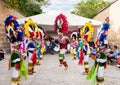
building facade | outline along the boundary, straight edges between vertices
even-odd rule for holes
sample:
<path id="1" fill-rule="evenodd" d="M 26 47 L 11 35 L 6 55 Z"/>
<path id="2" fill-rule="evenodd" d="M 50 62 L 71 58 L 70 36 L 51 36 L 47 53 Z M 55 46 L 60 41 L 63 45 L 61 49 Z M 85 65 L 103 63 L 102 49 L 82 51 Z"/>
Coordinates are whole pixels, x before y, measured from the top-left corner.
<path id="1" fill-rule="evenodd" d="M 119 12 L 120 8 L 120 0 L 114 0 L 110 5 L 106 7 L 97 14 L 93 19 L 98 20 L 102 22 L 104 22 L 104 19 L 109 16 L 110 20 L 110 28 L 108 33 L 108 37 L 107 38 L 110 44 L 119 46 L 120 49 L 119 43 L 120 45 L 120 32 L 119 34 L 120 30 L 120 10 Z"/>

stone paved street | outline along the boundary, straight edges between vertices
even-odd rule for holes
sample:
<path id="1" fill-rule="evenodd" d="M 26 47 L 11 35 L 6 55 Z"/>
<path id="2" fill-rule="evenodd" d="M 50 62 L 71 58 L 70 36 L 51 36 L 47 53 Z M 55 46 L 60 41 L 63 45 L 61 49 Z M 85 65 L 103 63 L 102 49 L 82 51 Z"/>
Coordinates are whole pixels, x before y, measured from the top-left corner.
<path id="1" fill-rule="evenodd" d="M 65 71 L 64 67 L 59 67 L 58 57 L 56 53 L 55 55 L 45 55 L 44 57 L 41 61 L 41 65 L 39 66 L 35 66 L 35 71 L 37 72 L 33 74 L 35 75 L 32 75 L 28 76 L 28 80 L 26 82 L 22 77 L 21 81 L 21 85 L 91 85 L 91 81 L 89 81 L 85 80 L 86 75 L 82 75 L 83 70 L 84 70 L 83 66 L 79 66 L 77 65 L 78 61 L 79 60 L 74 61 L 73 59 L 72 61 L 72 56 L 70 54 L 66 54 L 66 59 L 69 65 L 69 66 L 68 70 Z M 105 71 L 105 85 L 120 85 L 120 69 L 118 69 L 114 66 L 108 65 L 107 69 Z M 8 65 L 9 55 L 6 55 L 4 60 L 0 61 L 0 85 L 10 85 L 10 71 L 8 71 Z M 90 58 L 90 67 L 92 66 L 93 62 Z"/>

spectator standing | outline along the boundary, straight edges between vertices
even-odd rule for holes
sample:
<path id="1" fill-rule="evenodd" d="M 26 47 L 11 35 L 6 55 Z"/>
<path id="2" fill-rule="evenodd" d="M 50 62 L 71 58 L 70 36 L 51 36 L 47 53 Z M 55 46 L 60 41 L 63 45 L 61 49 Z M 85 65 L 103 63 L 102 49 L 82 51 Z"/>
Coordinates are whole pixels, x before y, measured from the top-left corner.
<path id="1" fill-rule="evenodd" d="M 47 39 L 46 44 L 46 52 L 47 54 L 50 53 L 50 41 L 51 40 Z"/>

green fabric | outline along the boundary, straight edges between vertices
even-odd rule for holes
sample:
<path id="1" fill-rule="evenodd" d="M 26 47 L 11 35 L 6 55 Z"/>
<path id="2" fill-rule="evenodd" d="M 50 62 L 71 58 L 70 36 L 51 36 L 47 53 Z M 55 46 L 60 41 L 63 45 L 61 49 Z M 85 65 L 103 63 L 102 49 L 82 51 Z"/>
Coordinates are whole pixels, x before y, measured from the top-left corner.
<path id="1" fill-rule="evenodd" d="M 36 40 L 35 45 L 36 47 L 40 47 L 40 43 L 37 41 Z"/>
<path id="2" fill-rule="evenodd" d="M 20 77 L 24 77 L 26 81 L 27 79 L 27 70 L 24 59 L 23 58 L 21 62 L 20 73 Z"/>
<path id="3" fill-rule="evenodd" d="M 96 65 L 93 65 L 86 78 L 86 80 L 92 80 L 92 85 L 95 85 L 97 72 L 99 65 L 98 67 L 98 63 L 96 67 L 94 66 Z"/>
<path id="4" fill-rule="evenodd" d="M 83 44 L 81 40 L 78 44 L 78 49 L 81 49 Z"/>
<path id="5" fill-rule="evenodd" d="M 88 74 L 86 78 L 86 80 L 90 80 L 92 77 L 94 73 L 95 69 L 95 65 L 93 65 Z"/>
<path id="6" fill-rule="evenodd" d="M 98 66 L 99 68 L 98 63 L 95 69 L 94 73 L 92 77 L 92 85 L 95 85 L 97 72 L 98 70 Z"/>
<path id="7" fill-rule="evenodd" d="M 100 82 L 104 82 L 104 77 L 100 78 L 97 78 L 97 82 L 102 83 Z"/>
<path id="8" fill-rule="evenodd" d="M 84 65 L 88 65 L 88 62 L 84 62 Z"/>
<path id="9" fill-rule="evenodd" d="M 106 59 L 107 58 L 106 55 L 102 52 L 100 53 L 101 55 L 100 59 Z"/>
<path id="10" fill-rule="evenodd" d="M 16 52 L 14 52 L 11 54 L 11 63 L 11 67 L 14 67 L 15 64 L 19 64 L 20 62 L 21 61 L 13 62 L 12 61 L 15 61 L 16 59 L 20 59 L 20 55 Z"/>
<path id="11" fill-rule="evenodd" d="M 99 66 L 105 66 L 105 63 L 100 63 L 99 61 Z"/>
<path id="12" fill-rule="evenodd" d="M 64 57 L 64 54 L 59 54 L 59 57 Z"/>

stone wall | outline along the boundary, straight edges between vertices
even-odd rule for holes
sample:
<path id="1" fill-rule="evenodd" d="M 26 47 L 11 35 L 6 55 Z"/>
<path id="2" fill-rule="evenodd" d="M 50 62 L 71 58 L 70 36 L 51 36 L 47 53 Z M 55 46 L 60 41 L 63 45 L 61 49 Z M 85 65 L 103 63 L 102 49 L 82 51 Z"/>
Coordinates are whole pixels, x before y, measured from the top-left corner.
<path id="1" fill-rule="evenodd" d="M 0 48 L 4 48 L 8 53 L 10 50 L 10 45 L 7 39 L 6 39 L 4 27 L 4 21 L 8 14 L 10 14 L 16 16 L 17 18 L 21 18 L 24 17 L 24 16 L 20 14 L 20 13 L 13 9 L 1 0 L 0 1 Z"/>

